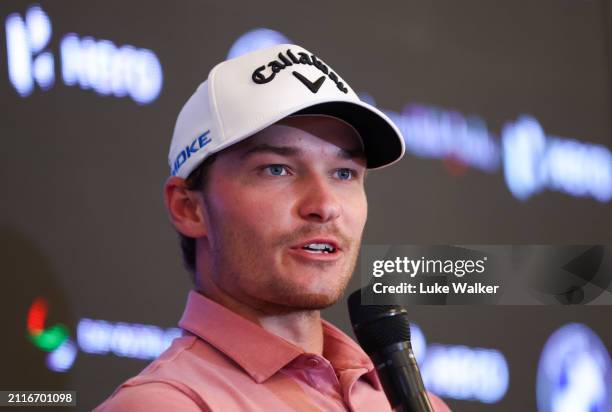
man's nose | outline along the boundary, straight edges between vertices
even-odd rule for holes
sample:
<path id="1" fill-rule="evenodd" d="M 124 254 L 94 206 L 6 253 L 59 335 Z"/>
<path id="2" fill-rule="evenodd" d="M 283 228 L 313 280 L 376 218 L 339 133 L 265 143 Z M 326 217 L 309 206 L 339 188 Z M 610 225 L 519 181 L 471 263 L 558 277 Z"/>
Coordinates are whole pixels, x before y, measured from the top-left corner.
<path id="1" fill-rule="evenodd" d="M 298 208 L 298 212 L 303 219 L 323 223 L 335 221 L 341 214 L 343 208 L 338 195 L 334 190 L 333 183 L 329 181 L 326 177 L 320 176 L 309 177 L 305 183 L 301 194 L 300 202 Z"/>

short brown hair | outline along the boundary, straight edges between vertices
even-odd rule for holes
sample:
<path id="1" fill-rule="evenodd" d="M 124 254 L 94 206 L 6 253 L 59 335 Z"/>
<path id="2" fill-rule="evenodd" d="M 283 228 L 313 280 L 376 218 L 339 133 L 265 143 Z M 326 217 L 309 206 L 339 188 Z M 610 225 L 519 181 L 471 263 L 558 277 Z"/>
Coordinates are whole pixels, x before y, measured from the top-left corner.
<path id="1" fill-rule="evenodd" d="M 200 190 L 204 193 L 208 184 L 210 168 L 216 157 L 216 154 L 212 154 L 201 163 L 197 168 L 193 170 L 185 180 L 186 187 L 188 190 L 195 191 Z M 192 280 L 196 285 L 196 239 L 184 235 L 179 232 L 180 245 L 181 247 L 184 267 L 192 274 Z"/>

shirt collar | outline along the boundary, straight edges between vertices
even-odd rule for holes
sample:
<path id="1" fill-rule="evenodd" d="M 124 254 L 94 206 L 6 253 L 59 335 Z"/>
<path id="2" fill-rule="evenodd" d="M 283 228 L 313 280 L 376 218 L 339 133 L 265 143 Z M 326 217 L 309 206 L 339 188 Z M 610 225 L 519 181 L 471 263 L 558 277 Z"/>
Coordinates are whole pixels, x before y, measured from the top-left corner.
<path id="1" fill-rule="evenodd" d="M 297 357 L 305 353 L 303 349 L 274 334 L 192 289 L 189 293 L 184 312 L 179 322 L 179 326 L 206 341 L 238 364 L 259 384 L 266 380 Z M 370 359 L 352 339 L 330 323 L 322 319 L 324 338 L 323 356 L 330 361 L 335 370 L 354 369 L 367 369 L 366 375 L 375 388 L 380 389 L 380 383 Z"/>
<path id="2" fill-rule="evenodd" d="M 335 370 L 356 369 L 367 369 L 365 375 L 372 385 L 378 390 L 382 389 L 380 381 L 370 358 L 356 342 L 339 329 L 327 321 L 322 319 L 324 338 L 324 343 L 323 356 L 330 361 Z"/>

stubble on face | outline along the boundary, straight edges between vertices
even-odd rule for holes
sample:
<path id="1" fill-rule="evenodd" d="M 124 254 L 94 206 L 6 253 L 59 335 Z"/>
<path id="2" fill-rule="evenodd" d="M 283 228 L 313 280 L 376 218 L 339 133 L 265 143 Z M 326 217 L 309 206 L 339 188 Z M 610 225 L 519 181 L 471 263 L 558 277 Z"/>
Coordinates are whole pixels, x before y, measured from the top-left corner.
<path id="1" fill-rule="evenodd" d="M 243 300 L 248 301 L 249 305 L 260 310 L 276 310 L 282 312 L 288 312 L 298 310 L 320 310 L 328 307 L 340 300 L 355 269 L 362 237 L 354 239 L 341 233 L 335 225 L 325 227 L 306 225 L 295 231 L 279 235 L 277 241 L 271 245 L 267 245 L 262 241 L 258 241 L 258 232 L 250 228 L 247 221 L 244 225 L 225 224 L 222 218 L 215 218 L 217 212 L 208 205 L 206 210 L 215 222 L 211 238 L 217 239 L 211 243 L 212 251 L 212 275 L 219 286 L 234 297 L 240 293 Z M 261 249 L 269 247 L 273 250 L 284 250 L 304 237 L 332 235 L 339 240 L 346 255 L 341 265 L 333 262 L 313 261 L 308 263 L 317 271 L 329 271 L 332 265 L 338 266 L 324 282 L 319 282 L 322 289 L 320 293 L 307 292 L 281 273 L 274 273 L 276 265 L 266 265 L 271 252 Z M 233 245 L 231 249 L 223 246 Z M 232 252 L 239 249 L 239 253 Z"/>

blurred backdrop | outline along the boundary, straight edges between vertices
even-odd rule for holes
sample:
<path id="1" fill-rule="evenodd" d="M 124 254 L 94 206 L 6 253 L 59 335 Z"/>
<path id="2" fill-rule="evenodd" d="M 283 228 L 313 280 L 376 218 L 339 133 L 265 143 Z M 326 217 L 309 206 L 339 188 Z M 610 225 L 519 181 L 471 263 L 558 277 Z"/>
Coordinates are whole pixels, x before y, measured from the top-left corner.
<path id="1" fill-rule="evenodd" d="M 604 244 L 612 241 L 611 2 L 602 0 L 470 1 L 332 2 L 156 1 L 8 1 L 1 2 L 0 83 L 2 122 L 0 229 L 2 332 L 0 390 L 78 390 L 78 410 L 89 410 L 108 396 L 119 383 L 137 373 L 179 333 L 175 328 L 191 283 L 182 265 L 176 235 L 168 223 L 162 200 L 162 186 L 168 174 L 167 151 L 178 110 L 217 62 L 269 44 L 291 42 L 307 47 L 339 73 L 362 97 L 390 115 L 406 137 L 407 155 L 400 164 L 368 175 L 369 217 L 364 236 L 364 244 Z M 456 411 L 611 411 L 612 307 L 532 307 L 410 307 L 415 345 L 426 384 Z M 344 300 L 323 314 L 351 334 Z M 350 290 L 357 288 L 359 276 L 354 277 Z"/>

